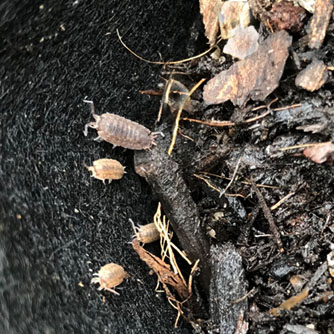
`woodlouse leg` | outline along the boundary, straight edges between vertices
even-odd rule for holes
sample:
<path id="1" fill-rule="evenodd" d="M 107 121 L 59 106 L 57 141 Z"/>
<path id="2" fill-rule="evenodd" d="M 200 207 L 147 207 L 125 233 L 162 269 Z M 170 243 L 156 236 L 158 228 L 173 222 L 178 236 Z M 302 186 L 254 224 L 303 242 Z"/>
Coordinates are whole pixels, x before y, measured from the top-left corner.
<path id="1" fill-rule="evenodd" d="M 164 133 L 160 131 L 161 132 L 154 132 L 150 133 L 153 135 L 153 138 L 156 138 L 158 134 L 159 135 L 160 135 L 164 138 L 165 137 Z"/>
<path id="2" fill-rule="evenodd" d="M 117 295 L 121 295 L 113 289 L 109 288 L 104 288 L 104 289 Z"/>
<path id="3" fill-rule="evenodd" d="M 103 137 L 102 139 L 99 135 L 98 137 L 94 138 L 94 141 L 101 142 L 103 141 Z"/>
<path id="4" fill-rule="evenodd" d="M 95 109 L 94 102 L 90 100 L 83 100 L 84 103 L 89 103 L 90 105 L 90 110 L 93 116 L 94 114 L 95 116 Z"/>
<path id="5" fill-rule="evenodd" d="M 84 128 L 84 132 L 83 132 L 86 137 L 88 134 L 88 128 L 94 128 L 96 129 L 97 127 L 96 122 L 89 122 L 91 123 L 87 123 Z"/>

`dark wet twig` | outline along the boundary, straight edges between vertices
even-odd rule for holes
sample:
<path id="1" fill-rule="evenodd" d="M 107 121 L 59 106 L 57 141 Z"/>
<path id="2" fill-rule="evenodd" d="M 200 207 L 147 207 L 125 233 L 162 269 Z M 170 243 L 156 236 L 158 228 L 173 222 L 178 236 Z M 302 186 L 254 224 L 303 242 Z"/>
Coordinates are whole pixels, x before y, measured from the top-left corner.
<path id="1" fill-rule="evenodd" d="M 182 176 L 179 166 L 167 153 L 167 146 L 170 141 L 170 135 L 166 133 L 166 139 L 159 138 L 157 146 L 147 151 L 139 151 L 135 153 L 135 168 L 137 173 L 146 179 L 161 202 L 163 210 L 170 221 L 173 229 L 188 257 L 193 261 L 200 260 L 199 266 L 200 268 L 200 280 L 208 296 L 211 273 L 209 259 L 209 244 L 204 233 L 200 227 L 200 220 L 198 210 L 195 203 L 192 198 L 189 190 Z"/>
<path id="2" fill-rule="evenodd" d="M 281 253 L 285 252 L 284 251 L 283 245 L 281 240 L 279 231 L 276 225 L 270 209 L 267 205 L 264 198 L 262 194 L 258 188 L 252 178 L 250 179 L 252 186 L 252 188 L 255 192 L 258 199 L 263 212 L 266 219 L 268 220 L 271 232 Z"/>

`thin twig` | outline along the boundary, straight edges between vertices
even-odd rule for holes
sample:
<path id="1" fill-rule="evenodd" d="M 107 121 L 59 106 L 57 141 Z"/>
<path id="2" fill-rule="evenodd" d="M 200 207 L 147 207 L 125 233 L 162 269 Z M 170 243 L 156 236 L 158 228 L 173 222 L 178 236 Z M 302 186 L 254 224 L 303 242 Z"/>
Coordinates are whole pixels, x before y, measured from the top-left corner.
<path id="1" fill-rule="evenodd" d="M 272 211 L 276 209 L 280 206 L 291 197 L 296 194 L 294 193 L 296 192 L 293 192 L 289 193 L 289 194 L 285 196 L 275 204 L 274 205 L 270 207 L 271 212 Z"/>
<path id="2" fill-rule="evenodd" d="M 267 220 L 268 220 L 271 232 L 276 242 L 281 253 L 285 252 L 284 251 L 283 245 L 281 240 L 279 231 L 274 221 L 274 219 L 269 208 L 266 203 L 264 198 L 262 194 L 252 179 L 250 179 L 252 184 L 252 188 L 255 192 L 257 196 L 263 212 Z"/>
<path id="3" fill-rule="evenodd" d="M 318 143 L 310 143 L 297 145 L 286 147 L 281 148 L 280 151 L 283 151 L 295 149 L 309 147 L 314 146 L 327 144 L 331 142 L 329 141 L 330 142 Z"/>
<path id="4" fill-rule="evenodd" d="M 175 121 L 175 123 L 173 131 L 172 140 L 170 146 L 168 150 L 168 155 L 171 155 L 173 149 L 176 141 L 177 133 L 179 125 L 179 123 L 183 108 L 186 103 L 189 99 L 190 97 L 196 90 L 205 80 L 204 78 L 203 78 L 191 89 L 187 95 L 187 96 L 183 101 L 179 108 Z"/>
<path id="5" fill-rule="evenodd" d="M 240 156 L 237 162 L 236 166 L 231 179 L 230 181 L 224 190 L 220 193 L 219 197 L 221 198 L 226 192 L 233 183 L 236 177 L 240 164 L 241 160 L 241 158 Z"/>

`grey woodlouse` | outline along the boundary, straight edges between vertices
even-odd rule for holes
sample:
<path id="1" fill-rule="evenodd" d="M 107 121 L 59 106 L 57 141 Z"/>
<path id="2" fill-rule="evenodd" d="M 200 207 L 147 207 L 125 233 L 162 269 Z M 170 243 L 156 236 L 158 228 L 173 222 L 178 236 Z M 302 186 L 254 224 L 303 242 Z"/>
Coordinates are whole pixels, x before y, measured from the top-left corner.
<path id="1" fill-rule="evenodd" d="M 92 172 L 91 176 L 97 179 L 102 180 L 105 184 L 105 180 L 109 180 L 109 184 L 112 180 L 117 180 L 122 178 L 124 173 L 125 173 L 124 168 L 121 164 L 121 163 L 116 160 L 112 159 L 100 159 L 93 162 L 93 166 L 86 166 L 87 169 Z"/>
<path id="2" fill-rule="evenodd" d="M 119 295 L 119 293 L 114 290 L 114 288 L 121 284 L 123 280 L 129 277 L 129 275 L 123 268 L 123 267 L 117 264 L 113 263 L 109 263 L 100 268 L 99 272 L 92 275 L 97 276 L 92 278 L 91 283 L 99 283 L 100 286 L 99 286 L 98 290 L 106 290 L 115 294 Z"/>
<path id="3" fill-rule="evenodd" d="M 158 134 L 164 135 L 160 132 L 152 132 L 142 125 L 125 118 L 112 113 L 105 113 L 101 115 L 96 114 L 93 102 L 85 100 L 83 101 L 90 104 L 91 108 L 91 112 L 96 122 L 91 122 L 85 125 L 84 135 L 87 136 L 89 127 L 96 129 L 98 133 L 98 137 L 94 140 L 104 140 L 114 145 L 114 147 L 119 146 L 130 149 L 137 150 L 145 150 L 149 149 L 154 145 L 156 145 L 155 140 Z"/>
<path id="4" fill-rule="evenodd" d="M 156 227 L 154 223 L 152 223 L 144 225 L 140 225 L 139 227 L 135 226 L 134 222 L 130 219 L 129 218 L 130 223 L 131 223 L 134 230 L 134 238 L 143 243 L 151 243 L 160 239 L 160 234 Z"/>

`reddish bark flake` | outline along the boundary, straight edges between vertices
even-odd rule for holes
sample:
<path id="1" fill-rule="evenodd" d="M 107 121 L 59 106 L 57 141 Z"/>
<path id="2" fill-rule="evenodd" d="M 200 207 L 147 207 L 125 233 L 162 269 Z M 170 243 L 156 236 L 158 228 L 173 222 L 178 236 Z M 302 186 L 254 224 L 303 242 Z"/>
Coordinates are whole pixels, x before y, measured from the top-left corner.
<path id="1" fill-rule="evenodd" d="M 270 25 L 274 27 L 277 30 L 290 30 L 297 31 L 302 28 L 302 20 L 305 16 L 305 11 L 302 7 L 294 6 L 291 2 L 285 1 L 275 2 L 272 8 L 268 14 L 269 21 Z"/>
<path id="2" fill-rule="evenodd" d="M 218 25 L 219 20 L 219 16 L 218 16 L 221 6 L 221 0 L 200 0 L 200 11 L 203 17 L 203 21 L 205 29 L 205 34 L 209 41 L 210 46 L 214 45 L 215 44 L 218 31 L 219 23 Z"/>
<path id="3" fill-rule="evenodd" d="M 334 165 L 334 144 L 330 142 L 319 144 L 305 149 L 303 153 L 305 157 L 310 159 L 314 162 L 320 164 L 325 163 L 329 165 Z"/>
<path id="4" fill-rule="evenodd" d="M 263 101 L 278 85 L 283 72 L 286 60 L 288 56 L 288 49 L 292 43 L 292 39 L 287 32 L 283 30 L 275 33 L 270 36 L 259 46 L 258 50 L 243 60 L 238 61 L 227 70 L 221 72 L 209 81 L 204 87 L 203 98 L 208 105 L 213 104 L 219 104 L 231 100 L 234 105 L 243 106 L 250 98 L 255 101 Z"/>
<path id="5" fill-rule="evenodd" d="M 315 10 L 311 20 L 310 27 L 309 42 L 309 46 L 312 50 L 312 48 L 319 49 L 321 46 L 325 37 L 329 22 L 333 8 L 333 0 L 316 0 L 315 5 Z"/>

